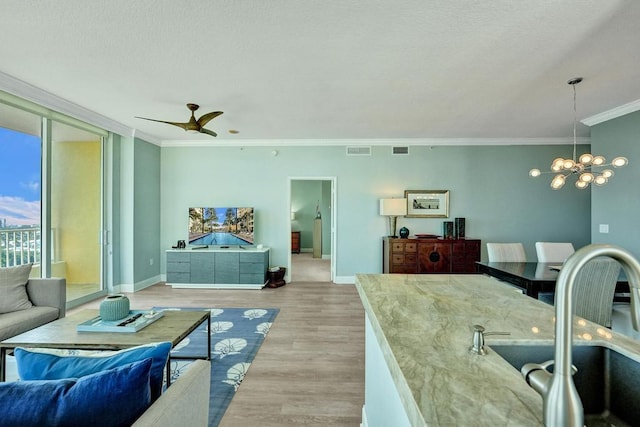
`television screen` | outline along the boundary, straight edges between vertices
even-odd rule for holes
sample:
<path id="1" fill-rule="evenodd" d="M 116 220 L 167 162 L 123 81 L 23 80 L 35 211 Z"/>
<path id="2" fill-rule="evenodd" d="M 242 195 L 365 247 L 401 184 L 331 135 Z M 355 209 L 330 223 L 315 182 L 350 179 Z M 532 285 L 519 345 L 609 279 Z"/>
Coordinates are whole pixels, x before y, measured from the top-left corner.
<path id="1" fill-rule="evenodd" d="M 254 245 L 254 209 L 251 207 L 222 207 L 218 208 L 210 207 L 203 207 L 201 208 L 189 208 L 189 244 L 194 245 Z"/>

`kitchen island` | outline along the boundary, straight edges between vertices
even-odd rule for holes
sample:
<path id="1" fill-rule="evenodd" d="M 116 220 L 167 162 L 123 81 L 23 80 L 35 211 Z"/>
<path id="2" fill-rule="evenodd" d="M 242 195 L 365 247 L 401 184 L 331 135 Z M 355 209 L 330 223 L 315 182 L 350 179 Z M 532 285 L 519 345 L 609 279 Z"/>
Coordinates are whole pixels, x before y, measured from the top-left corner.
<path id="1" fill-rule="evenodd" d="M 363 409 L 363 427 L 391 426 L 498 426 L 542 426 L 542 399 L 524 380 L 519 372 L 490 348 L 492 344 L 553 345 L 554 329 L 554 307 L 516 292 L 512 287 L 493 278 L 480 275 L 440 275 L 365 274 L 356 276 L 356 283 L 366 314 L 366 346 L 365 405 Z M 574 322 L 574 345 L 604 345 L 637 360 L 640 353 L 640 343 L 583 319 L 576 318 Z M 481 356 L 469 352 L 475 323 L 484 326 L 487 332 L 509 332 L 509 335 L 486 335 L 488 354 Z"/>

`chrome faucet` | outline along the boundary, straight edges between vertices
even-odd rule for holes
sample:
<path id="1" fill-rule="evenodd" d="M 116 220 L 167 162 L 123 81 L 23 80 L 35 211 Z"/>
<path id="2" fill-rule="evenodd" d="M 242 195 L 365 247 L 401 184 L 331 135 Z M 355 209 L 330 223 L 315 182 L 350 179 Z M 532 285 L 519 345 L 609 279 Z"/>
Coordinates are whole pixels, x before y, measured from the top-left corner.
<path id="1" fill-rule="evenodd" d="M 576 369 L 572 365 L 572 336 L 574 308 L 572 302 L 574 283 L 579 272 L 585 264 L 596 257 L 607 256 L 616 260 L 622 265 L 630 285 L 632 323 L 635 330 L 639 331 L 640 309 L 640 263 L 627 251 L 616 246 L 603 244 L 591 244 L 580 249 L 564 262 L 557 280 L 555 303 L 556 316 L 555 333 L 555 361 L 548 361 L 541 364 L 529 363 L 523 366 L 521 371 L 529 385 L 543 397 L 544 424 L 548 427 L 584 427 L 584 414 L 582 402 L 575 387 L 572 376 Z M 553 375 L 545 369 L 552 364 L 555 365 Z"/>

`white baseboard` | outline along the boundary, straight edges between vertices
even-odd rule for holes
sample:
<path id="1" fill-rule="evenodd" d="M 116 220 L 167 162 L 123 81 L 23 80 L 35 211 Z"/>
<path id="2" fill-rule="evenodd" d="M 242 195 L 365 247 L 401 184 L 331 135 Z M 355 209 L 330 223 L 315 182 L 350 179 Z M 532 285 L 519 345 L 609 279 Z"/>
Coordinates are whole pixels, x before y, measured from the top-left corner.
<path id="1" fill-rule="evenodd" d="M 355 276 L 336 276 L 333 281 L 334 283 L 339 284 L 355 284 Z"/>
<path id="2" fill-rule="evenodd" d="M 368 426 L 368 422 L 367 422 L 365 405 L 363 405 L 362 410 L 362 422 L 360 423 L 360 427 L 366 427 Z"/>
<path id="3" fill-rule="evenodd" d="M 162 275 L 158 275 L 133 284 L 119 284 L 120 292 L 127 292 L 131 293 L 136 292 L 151 286 L 159 282 L 163 281 Z"/>

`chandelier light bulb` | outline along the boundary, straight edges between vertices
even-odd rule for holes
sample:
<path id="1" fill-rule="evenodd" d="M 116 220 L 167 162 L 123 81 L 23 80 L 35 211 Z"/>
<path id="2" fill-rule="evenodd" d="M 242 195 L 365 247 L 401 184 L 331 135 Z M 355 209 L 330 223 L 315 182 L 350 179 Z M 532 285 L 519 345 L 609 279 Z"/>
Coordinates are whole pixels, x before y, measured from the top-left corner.
<path id="1" fill-rule="evenodd" d="M 555 171 L 560 171 L 563 167 L 565 160 L 564 158 L 556 158 L 552 163 L 551 169 Z"/>
<path id="2" fill-rule="evenodd" d="M 592 154 L 588 153 L 585 153 L 581 155 L 579 159 L 580 163 L 584 164 L 588 164 L 592 162 L 594 157 Z"/>
<path id="3" fill-rule="evenodd" d="M 596 166 L 598 166 L 603 165 L 606 161 L 606 159 L 602 156 L 598 155 L 600 156 L 595 156 L 592 161 L 592 164 Z"/>
<path id="4" fill-rule="evenodd" d="M 588 187 L 589 183 L 586 182 L 581 180 L 577 180 L 575 183 L 575 186 L 580 189 L 585 189 Z"/>
<path id="5" fill-rule="evenodd" d="M 552 189 L 556 190 L 562 188 L 565 184 L 565 176 L 561 174 L 557 174 L 553 179 L 550 184 L 552 188 Z"/>
<path id="6" fill-rule="evenodd" d="M 564 163 L 563 164 L 563 168 L 568 170 L 573 168 L 575 166 L 575 162 L 573 160 L 569 159 L 565 159 Z"/>
<path id="7" fill-rule="evenodd" d="M 529 175 L 532 177 L 537 177 L 541 175 L 541 171 L 539 169 L 535 168 L 530 170 Z"/>
<path id="8" fill-rule="evenodd" d="M 628 159 L 625 157 L 617 157 L 612 160 L 612 165 L 615 167 L 620 167 L 624 166 L 628 164 Z"/>
<path id="9" fill-rule="evenodd" d="M 586 183 L 589 183 L 593 181 L 594 179 L 594 175 L 591 173 L 587 172 L 581 174 L 578 181 Z"/>
<path id="10" fill-rule="evenodd" d="M 610 169 L 606 169 L 601 172 L 601 175 L 608 179 L 609 178 L 613 176 L 614 176 L 614 171 Z"/>
<path id="11" fill-rule="evenodd" d="M 601 175 L 599 175 L 594 179 L 594 183 L 597 185 L 601 186 L 606 184 L 608 181 L 609 180 L 605 177 Z"/>

